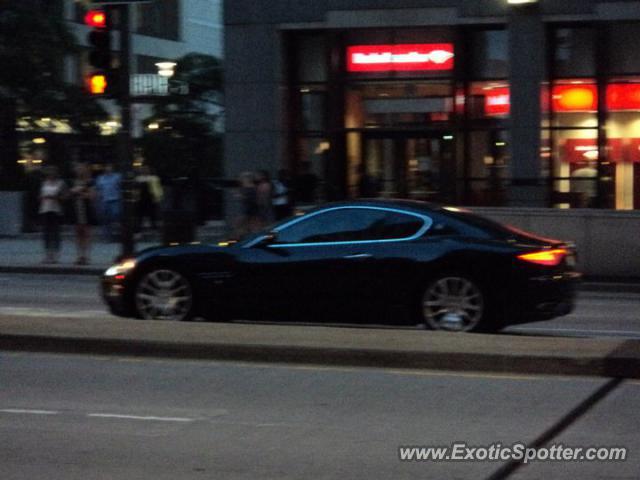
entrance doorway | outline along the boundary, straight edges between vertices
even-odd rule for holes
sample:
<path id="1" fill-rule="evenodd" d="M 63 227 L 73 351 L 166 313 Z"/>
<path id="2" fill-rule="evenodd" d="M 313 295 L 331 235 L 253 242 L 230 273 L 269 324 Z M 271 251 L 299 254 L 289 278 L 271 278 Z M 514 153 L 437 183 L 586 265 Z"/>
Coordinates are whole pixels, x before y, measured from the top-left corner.
<path id="1" fill-rule="evenodd" d="M 358 188 L 358 196 L 363 197 L 404 198 L 420 200 L 447 202 L 454 201 L 456 177 L 455 146 L 454 135 L 447 131 L 413 133 L 403 132 L 365 132 L 362 136 L 362 158 Z"/>

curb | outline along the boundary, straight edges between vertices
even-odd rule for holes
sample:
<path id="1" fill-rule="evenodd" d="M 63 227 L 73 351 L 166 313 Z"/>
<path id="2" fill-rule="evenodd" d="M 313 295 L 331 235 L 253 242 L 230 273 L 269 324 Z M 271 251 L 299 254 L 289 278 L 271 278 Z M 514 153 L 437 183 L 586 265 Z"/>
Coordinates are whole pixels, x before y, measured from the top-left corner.
<path id="1" fill-rule="evenodd" d="M 0 266 L 0 273 L 19 274 L 36 274 L 59 275 L 72 275 L 95 276 L 101 275 L 108 267 L 98 267 L 92 266 L 84 267 L 59 265 L 61 266 Z"/>
<path id="2" fill-rule="evenodd" d="M 525 353 L 501 353 L 485 353 L 458 351 L 441 352 L 411 351 L 393 348 L 344 348 L 295 345 L 264 345 L 244 343 L 211 343 L 179 342 L 127 339 L 55 337 L 39 335 L 2 334 L 0 338 L 0 349 L 7 351 L 20 351 L 88 355 L 97 355 L 187 359 L 336 366 L 478 372 L 506 374 L 585 376 L 631 378 L 640 378 L 640 342 L 633 342 L 604 356 L 596 354 L 571 357 L 564 355 L 529 355 Z"/>

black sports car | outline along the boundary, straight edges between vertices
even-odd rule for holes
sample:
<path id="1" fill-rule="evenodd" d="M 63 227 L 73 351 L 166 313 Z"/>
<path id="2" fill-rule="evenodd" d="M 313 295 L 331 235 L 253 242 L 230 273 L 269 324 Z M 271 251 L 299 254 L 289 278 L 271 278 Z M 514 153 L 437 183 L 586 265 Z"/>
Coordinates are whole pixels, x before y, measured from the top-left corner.
<path id="1" fill-rule="evenodd" d="M 519 322 L 553 318 L 573 311 L 576 284 L 580 276 L 575 270 L 575 251 L 571 245 L 561 241 L 546 239 L 505 226 L 463 210 L 410 201 L 390 200 L 345 202 L 322 206 L 283 221 L 265 231 L 234 242 L 223 242 L 218 245 L 190 244 L 149 249 L 108 269 L 103 276 L 103 295 L 112 312 L 121 316 L 168 320 L 251 318 L 306 321 L 330 320 L 334 322 L 387 322 L 423 324 L 433 329 L 457 331 L 491 330 Z"/>

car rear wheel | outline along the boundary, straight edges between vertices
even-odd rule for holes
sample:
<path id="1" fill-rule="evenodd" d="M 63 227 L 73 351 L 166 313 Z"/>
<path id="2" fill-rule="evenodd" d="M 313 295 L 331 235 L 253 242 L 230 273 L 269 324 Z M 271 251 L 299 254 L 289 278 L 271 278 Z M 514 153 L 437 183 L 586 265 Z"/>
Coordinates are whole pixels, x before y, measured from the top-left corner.
<path id="1" fill-rule="evenodd" d="M 143 274 L 138 282 L 135 292 L 135 304 L 137 312 L 141 318 L 152 320 L 163 320 L 184 321 L 192 319 L 194 308 L 194 299 L 192 287 L 189 281 L 184 275 L 177 271 L 169 269 L 154 269 Z"/>
<path id="2" fill-rule="evenodd" d="M 456 274 L 441 275 L 429 283 L 422 298 L 422 313 L 423 319 L 427 326 L 434 330 L 464 332 L 476 331 L 481 329 L 486 315 L 486 300 L 482 290 L 476 282 L 468 277 Z"/>

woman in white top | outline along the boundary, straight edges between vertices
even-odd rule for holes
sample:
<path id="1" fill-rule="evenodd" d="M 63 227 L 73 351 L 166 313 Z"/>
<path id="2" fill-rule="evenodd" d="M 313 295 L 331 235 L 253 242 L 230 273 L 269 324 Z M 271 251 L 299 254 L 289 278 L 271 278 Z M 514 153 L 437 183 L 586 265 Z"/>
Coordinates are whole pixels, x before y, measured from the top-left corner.
<path id="1" fill-rule="evenodd" d="M 44 169 L 45 178 L 41 186 L 40 193 L 40 205 L 39 212 L 42 218 L 44 243 L 46 255 L 43 263 L 57 263 L 60 249 L 60 226 L 63 213 L 63 201 L 65 193 L 65 184 L 58 176 L 58 169 L 52 165 Z"/>

